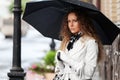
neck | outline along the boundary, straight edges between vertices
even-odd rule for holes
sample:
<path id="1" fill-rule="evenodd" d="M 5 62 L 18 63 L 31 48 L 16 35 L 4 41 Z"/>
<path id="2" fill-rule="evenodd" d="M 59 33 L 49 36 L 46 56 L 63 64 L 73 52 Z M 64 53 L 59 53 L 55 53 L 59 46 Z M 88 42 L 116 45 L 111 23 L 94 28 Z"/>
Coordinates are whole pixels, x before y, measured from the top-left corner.
<path id="1" fill-rule="evenodd" d="M 83 34 L 80 30 L 80 32 L 73 34 L 74 35 L 83 35 Z"/>

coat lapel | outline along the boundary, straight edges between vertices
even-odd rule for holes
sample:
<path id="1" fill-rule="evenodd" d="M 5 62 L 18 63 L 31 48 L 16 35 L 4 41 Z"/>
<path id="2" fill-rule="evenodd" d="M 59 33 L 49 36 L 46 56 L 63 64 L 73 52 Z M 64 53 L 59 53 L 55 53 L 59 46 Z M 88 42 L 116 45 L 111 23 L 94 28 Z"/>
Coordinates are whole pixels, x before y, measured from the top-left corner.
<path id="1" fill-rule="evenodd" d="M 78 53 L 80 53 L 85 46 L 85 42 L 84 44 L 81 40 L 81 38 L 75 42 L 72 49 L 68 51 L 69 50 L 65 50 L 67 51 L 67 54 L 68 52 L 70 56 L 72 56 Z"/>

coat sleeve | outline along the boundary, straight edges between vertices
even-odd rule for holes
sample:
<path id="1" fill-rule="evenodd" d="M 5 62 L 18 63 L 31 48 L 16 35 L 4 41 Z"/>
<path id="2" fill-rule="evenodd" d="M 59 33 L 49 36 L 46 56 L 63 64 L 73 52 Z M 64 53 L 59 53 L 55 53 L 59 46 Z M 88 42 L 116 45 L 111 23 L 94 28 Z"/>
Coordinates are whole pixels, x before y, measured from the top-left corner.
<path id="1" fill-rule="evenodd" d="M 78 75 L 84 79 L 90 79 L 92 76 L 94 72 L 95 68 L 97 64 L 97 60 L 98 50 L 98 44 L 94 41 L 96 40 L 89 40 L 86 44 L 87 48 L 87 52 L 85 57 L 84 60 L 83 60 L 80 62 L 76 61 L 64 53 L 65 52 L 60 51 L 61 55 L 61 59 L 66 63 L 70 65 L 75 71 L 76 73 L 77 71 Z"/>
<path id="2" fill-rule="evenodd" d="M 98 51 L 98 45 L 96 41 L 94 40 L 90 40 L 89 42 L 88 40 L 87 47 L 87 52 L 85 58 L 85 64 L 84 69 L 83 73 L 84 71 L 84 76 L 82 76 L 86 79 L 88 79 L 92 77 L 94 72 L 97 65 Z"/>
<path id="3" fill-rule="evenodd" d="M 64 66 L 63 62 L 58 60 L 57 58 L 57 54 L 56 52 L 55 61 L 55 73 L 57 73 L 62 72 L 62 71 L 64 67 Z"/>
<path id="4" fill-rule="evenodd" d="M 60 57 L 62 61 L 70 66 L 74 71 L 75 72 L 80 76 L 83 74 L 81 73 L 83 69 L 84 63 L 84 61 L 79 61 L 81 62 L 76 61 L 71 57 L 62 51 L 59 50 L 60 54 Z"/>

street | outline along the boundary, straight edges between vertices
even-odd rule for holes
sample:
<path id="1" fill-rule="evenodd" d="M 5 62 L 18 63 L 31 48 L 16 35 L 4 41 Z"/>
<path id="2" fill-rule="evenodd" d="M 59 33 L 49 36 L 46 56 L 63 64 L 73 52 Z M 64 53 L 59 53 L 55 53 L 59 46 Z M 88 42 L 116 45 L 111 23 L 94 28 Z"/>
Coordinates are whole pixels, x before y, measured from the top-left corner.
<path id="1" fill-rule="evenodd" d="M 26 71 L 31 64 L 36 62 L 40 62 L 41 58 L 45 57 L 44 56 L 47 52 L 48 51 L 50 50 L 50 46 L 49 46 L 51 42 L 51 39 L 50 38 L 46 38 L 40 35 L 36 31 L 32 30 L 34 31 L 29 31 L 27 35 L 26 36 L 21 38 L 21 57 L 22 61 L 21 65 L 24 70 Z M 11 71 L 10 70 L 12 67 L 12 63 L 13 47 L 13 40 L 10 38 L 6 39 L 0 39 L 0 80 L 8 80 L 8 78 L 7 73 Z M 56 48 L 58 48 L 59 44 L 59 41 L 55 40 L 56 44 Z"/>

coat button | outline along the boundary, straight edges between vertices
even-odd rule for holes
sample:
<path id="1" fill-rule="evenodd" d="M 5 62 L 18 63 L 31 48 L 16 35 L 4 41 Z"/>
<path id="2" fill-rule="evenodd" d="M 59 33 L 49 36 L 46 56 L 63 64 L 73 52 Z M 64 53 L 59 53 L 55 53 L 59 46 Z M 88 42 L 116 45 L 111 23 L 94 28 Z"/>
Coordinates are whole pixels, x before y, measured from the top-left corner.
<path id="1" fill-rule="evenodd" d="M 62 66 L 65 68 L 65 65 Z"/>
<path id="2" fill-rule="evenodd" d="M 72 68 L 70 65 L 69 68 Z"/>

